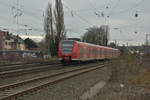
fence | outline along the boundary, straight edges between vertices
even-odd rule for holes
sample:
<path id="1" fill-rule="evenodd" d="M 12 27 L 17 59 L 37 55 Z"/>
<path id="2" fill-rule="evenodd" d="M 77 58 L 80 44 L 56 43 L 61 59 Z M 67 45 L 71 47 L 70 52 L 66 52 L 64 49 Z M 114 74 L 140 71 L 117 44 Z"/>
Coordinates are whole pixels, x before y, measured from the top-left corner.
<path id="1" fill-rule="evenodd" d="M 9 61 L 13 62 L 14 61 L 34 61 L 32 60 L 42 59 L 43 57 L 43 53 L 40 51 L 16 51 L 18 50 L 13 51 L 9 50 L 11 51 L 2 51 L 1 49 L 0 54 L 0 60 Z"/>

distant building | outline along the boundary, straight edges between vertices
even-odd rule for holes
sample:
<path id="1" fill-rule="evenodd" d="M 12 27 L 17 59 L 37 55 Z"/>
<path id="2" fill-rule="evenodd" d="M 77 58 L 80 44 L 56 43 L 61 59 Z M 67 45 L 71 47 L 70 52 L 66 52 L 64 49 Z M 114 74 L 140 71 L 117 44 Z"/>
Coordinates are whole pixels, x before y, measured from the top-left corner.
<path id="1" fill-rule="evenodd" d="M 40 51 L 40 49 L 36 43 L 37 42 L 35 42 L 31 39 L 30 38 L 26 38 L 24 41 L 25 45 L 27 50 L 38 51 Z"/>
<path id="2" fill-rule="evenodd" d="M 25 50 L 26 48 L 25 43 L 24 45 L 24 40 L 20 37 L 17 35 L 16 36 L 12 36 L 12 37 L 14 41 L 14 43 L 16 47 L 15 46 L 16 50 Z"/>
<path id="3" fill-rule="evenodd" d="M 17 35 L 10 34 L 9 32 L 1 31 L 0 32 L 0 50 L 25 50 L 26 48 L 25 47 L 24 40 Z"/>
<path id="4" fill-rule="evenodd" d="M 3 50 L 5 46 L 5 36 L 6 32 L 2 31 L 0 31 L 0 50 Z"/>

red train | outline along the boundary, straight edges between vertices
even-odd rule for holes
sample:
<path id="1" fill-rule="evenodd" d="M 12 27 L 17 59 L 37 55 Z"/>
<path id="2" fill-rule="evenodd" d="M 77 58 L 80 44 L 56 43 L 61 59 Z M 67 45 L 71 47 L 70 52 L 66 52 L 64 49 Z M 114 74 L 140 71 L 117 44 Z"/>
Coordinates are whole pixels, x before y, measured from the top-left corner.
<path id="1" fill-rule="evenodd" d="M 96 45 L 88 43 L 76 41 L 74 40 L 64 40 L 60 42 L 59 46 L 58 55 L 59 59 L 63 62 L 79 61 L 95 60 L 110 59 L 115 58 L 119 56 L 119 50 L 117 49 L 107 47 L 103 46 Z"/>

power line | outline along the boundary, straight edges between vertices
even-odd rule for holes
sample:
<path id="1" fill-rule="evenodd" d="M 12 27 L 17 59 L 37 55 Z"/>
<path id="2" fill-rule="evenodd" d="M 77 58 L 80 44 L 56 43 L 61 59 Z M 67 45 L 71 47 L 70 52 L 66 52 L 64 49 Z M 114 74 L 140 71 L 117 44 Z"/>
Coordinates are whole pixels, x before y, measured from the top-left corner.
<path id="1" fill-rule="evenodd" d="M 113 14 L 117 14 L 129 12 L 141 5 L 143 3 L 144 3 L 145 0 L 141 0 L 133 6 L 124 10 L 118 11 L 120 12 L 112 13 Z"/>
<path id="2" fill-rule="evenodd" d="M 94 9 L 95 10 L 94 13 L 97 17 L 101 17 L 100 13 L 103 13 L 98 11 L 98 9 L 97 11 L 95 6 L 94 3 L 90 0 L 88 1 L 91 3 L 89 3 Z"/>
<path id="3" fill-rule="evenodd" d="M 95 11 L 96 8 L 92 1 L 90 0 L 88 1 L 91 3 L 89 3 L 94 9 Z"/>
<path id="4" fill-rule="evenodd" d="M 109 9 L 110 7 L 110 3 L 111 5 L 112 0 L 107 0 L 106 4 L 104 6 L 105 9 Z"/>
<path id="5" fill-rule="evenodd" d="M 118 0 L 116 4 L 112 7 L 110 12 L 111 12 L 116 8 L 117 8 L 121 0 Z"/>
<path id="6" fill-rule="evenodd" d="M 5 2 L 0 1 L 0 4 L 4 5 L 2 6 L 12 7 L 10 8 L 14 9 L 19 12 L 19 14 L 20 15 L 21 14 L 22 16 L 23 12 L 29 16 L 36 18 L 38 20 L 39 20 L 39 16 L 38 18 L 34 13 L 24 10 L 12 5 L 4 3 Z M 19 15 L 18 14 L 16 15 L 15 16 Z"/>
<path id="7" fill-rule="evenodd" d="M 72 11 L 68 6 L 63 3 L 64 7 L 68 9 L 68 10 L 79 18 L 81 18 L 79 19 L 86 23 L 90 25 L 92 25 L 89 21 L 77 14 L 78 13 L 72 12 Z"/>
<path id="8" fill-rule="evenodd" d="M 40 19 L 39 18 L 35 16 L 35 14 L 25 11 L 15 6 L 9 4 L 3 3 L 5 2 L 0 1 L 0 5 L 1 4 L 4 6 L 11 7 L 13 12 L 14 9 L 16 12 L 14 12 L 13 17 L 19 19 L 16 17 L 21 16 L 23 15 L 23 11 L 24 12 L 29 16 L 36 18 L 38 20 L 42 20 Z M 16 25 L 16 23 L 15 22 L 16 26 L 18 24 L 18 20 Z M 19 6 L 19 5 L 18 4 L 18 6 Z M 33 21 L 33 20 L 32 19 L 32 21 Z"/>
<path id="9" fill-rule="evenodd" d="M 23 24 L 21 24 L 17 23 L 19 24 L 15 23 L 11 23 L 14 24 L 27 28 L 26 29 L 22 29 L 21 30 L 26 31 L 28 30 L 29 31 L 34 31 L 43 32 L 43 29 L 35 28 L 29 25 Z M 20 29 L 16 29 L 16 30 L 14 29 L 10 28 L 0 27 L 2 30 L 12 30 L 16 32 L 17 32 L 17 30 L 20 30 Z M 8 19 L 0 17 L 2 18 L 0 19 L 3 19 L 10 23 L 10 21 Z"/>
<path id="10" fill-rule="evenodd" d="M 14 10 L 17 12 L 12 16 L 15 18 L 17 18 L 17 23 L 13 23 L 11 24 L 21 25 L 19 26 L 30 27 L 27 29 L 23 29 L 26 30 L 32 31 L 30 30 L 35 31 L 43 31 L 37 28 L 34 28 L 28 25 L 23 24 L 19 24 L 18 22 L 18 18 L 16 17 L 22 16 L 23 12 L 27 13 L 28 15 L 33 17 L 33 15 L 35 19 L 36 17 L 39 21 L 39 18 L 35 16 L 36 15 L 29 12 L 23 10 L 19 8 L 19 1 L 17 0 L 17 7 L 9 4 L 3 3 L 5 2 L 0 1 L 0 5 L 1 4 L 4 6 L 11 7 L 13 11 Z M 6 18 L 5 20 L 9 22 Z M 18 28 L 17 30 L 19 30 Z M 40 18 L 40 20 L 41 20 L 41 19 Z M 9 29 L 10 29 L 10 28 L 9 27 Z"/>
<path id="11" fill-rule="evenodd" d="M 114 12 L 114 13 L 110 13 L 108 12 L 108 14 L 106 14 L 110 16 L 114 14 L 126 13 L 126 12 L 132 11 L 132 9 L 134 9 L 141 5 L 145 0 L 142 0 L 133 6 L 124 10 L 121 10 L 122 11 Z M 99 12 L 99 10 L 102 10 L 99 8 L 94 7 L 94 9 L 81 9 L 81 10 L 72 10 L 72 12 L 94 12 L 96 16 L 96 14 L 98 15 L 101 16 L 101 14 L 99 14 L 99 13 L 104 13 L 105 11 Z M 103 8 L 110 9 L 111 11 L 110 12 L 112 12 L 115 8 L 118 7 L 117 5 L 119 5 L 119 3 L 121 0 L 118 0 L 115 5 L 112 7 L 112 9 L 110 9 L 110 4 L 112 2 L 112 0 L 108 0 L 108 3 L 106 5 L 104 5 L 105 7 Z M 91 4 L 92 7 L 95 5 Z M 91 1 L 90 2 L 91 2 Z M 102 7 L 101 7 L 102 8 Z M 96 13 L 95 12 L 96 12 Z M 98 12 L 99 12 L 99 13 Z"/>

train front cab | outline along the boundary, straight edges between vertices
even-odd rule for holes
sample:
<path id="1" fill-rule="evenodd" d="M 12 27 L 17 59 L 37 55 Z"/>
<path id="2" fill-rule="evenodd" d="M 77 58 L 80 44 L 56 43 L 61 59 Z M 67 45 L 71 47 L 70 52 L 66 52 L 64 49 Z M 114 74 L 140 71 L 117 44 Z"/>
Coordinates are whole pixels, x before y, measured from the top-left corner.
<path id="1" fill-rule="evenodd" d="M 73 59 L 76 59 L 77 55 L 77 48 L 76 44 L 77 46 L 76 41 L 70 40 L 64 40 L 60 42 L 59 49 L 59 59 L 64 63 L 68 63 L 72 62 Z"/>

